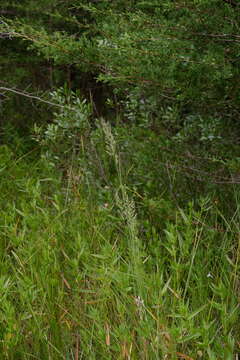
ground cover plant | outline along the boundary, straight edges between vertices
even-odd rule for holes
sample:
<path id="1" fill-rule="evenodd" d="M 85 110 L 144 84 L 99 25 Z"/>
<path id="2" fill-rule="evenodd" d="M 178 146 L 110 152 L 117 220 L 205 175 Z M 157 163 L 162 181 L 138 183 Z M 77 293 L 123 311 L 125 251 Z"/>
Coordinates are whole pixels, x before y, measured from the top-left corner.
<path id="1" fill-rule="evenodd" d="M 1 79 L 0 167 L 0 304 L 0 359 L 187 359 L 238 359 L 240 351 L 239 268 L 240 264 L 239 209 L 239 83 L 239 5 L 233 1 L 214 0 L 182 1 L 95 1 L 25 0 L 21 2 L 4 0 L 0 4 Z"/>
<path id="2" fill-rule="evenodd" d="M 136 194 L 122 179 L 119 172 L 114 187 L 105 185 L 94 191 L 90 176 L 88 191 L 83 191 L 82 168 L 70 167 L 67 181 L 63 179 L 60 171 L 50 165 L 47 157 L 39 160 L 30 153 L 17 157 L 9 147 L 2 145 L 1 150 L 1 312 L 1 358 L 20 359 L 36 358 L 67 359 L 129 358 L 134 359 L 194 359 L 198 358 L 221 359 L 232 359 L 238 350 L 239 318 L 239 216 L 237 191 L 235 195 L 235 213 L 227 220 L 212 197 L 190 202 L 184 208 L 176 208 L 174 201 L 161 196 L 154 200 Z M 105 131 L 108 135 L 105 145 L 105 155 L 118 166 L 118 153 L 114 153 L 114 141 L 109 126 Z"/>

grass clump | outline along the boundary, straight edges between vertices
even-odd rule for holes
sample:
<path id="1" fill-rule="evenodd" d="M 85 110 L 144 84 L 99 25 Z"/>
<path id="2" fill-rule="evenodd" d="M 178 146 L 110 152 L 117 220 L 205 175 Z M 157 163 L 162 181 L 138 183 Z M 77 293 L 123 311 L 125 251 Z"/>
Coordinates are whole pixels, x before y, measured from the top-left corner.
<path id="1" fill-rule="evenodd" d="M 174 198 L 163 191 L 161 196 L 149 198 L 149 187 L 129 186 L 127 163 L 117 137 L 109 125 L 102 121 L 89 140 L 81 138 L 82 148 L 75 146 L 67 166 L 64 170 L 49 162 L 49 154 L 43 151 L 41 156 L 30 153 L 17 157 L 8 146 L 0 147 L 1 175 L 0 181 L 1 197 L 0 235 L 1 239 L 0 279 L 1 297 L 0 352 L 3 359 L 211 359 L 231 359 L 237 354 L 239 346 L 239 209 L 235 190 L 235 210 L 231 217 L 222 212 L 222 208 L 213 195 L 186 202 L 184 206 L 177 206 Z M 92 162 L 87 162 L 92 153 Z"/>

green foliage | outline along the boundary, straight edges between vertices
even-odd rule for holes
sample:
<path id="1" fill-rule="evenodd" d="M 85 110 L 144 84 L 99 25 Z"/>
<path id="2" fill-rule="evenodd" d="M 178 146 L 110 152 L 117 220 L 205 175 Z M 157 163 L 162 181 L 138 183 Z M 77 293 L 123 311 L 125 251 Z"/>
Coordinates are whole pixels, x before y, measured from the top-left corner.
<path id="1" fill-rule="evenodd" d="M 239 92 L 235 80 L 239 75 L 238 57 L 239 53 L 239 44 L 236 35 L 239 31 L 238 12 L 232 7 L 221 0 L 212 2 L 204 1 L 190 1 L 187 6 L 179 0 L 175 2 L 166 1 L 162 3 L 151 1 L 137 3 L 133 2 L 125 6 L 124 2 L 111 3 L 102 1 L 88 5 L 83 2 L 68 4 L 65 8 L 61 5 L 57 13 L 61 13 L 62 17 L 66 17 L 66 26 L 60 30 L 57 23 L 57 16 L 52 22 L 39 25 L 36 21 L 23 17 L 21 21 L 6 19 L 7 28 L 11 36 L 21 38 L 31 42 L 30 49 L 37 49 L 39 56 L 48 61 L 52 59 L 55 65 L 74 65 L 82 73 L 90 72 L 97 74 L 98 80 L 112 84 L 125 98 L 133 93 L 138 95 L 137 100 L 151 101 L 152 106 L 151 115 L 156 115 L 162 105 L 171 103 L 179 107 L 181 119 L 186 120 L 186 113 L 190 115 L 211 116 L 214 110 L 217 118 L 233 113 L 239 105 Z M 80 20 L 79 11 L 85 11 L 89 19 L 89 27 L 84 27 Z M 75 27 L 68 26 L 68 13 L 73 13 L 72 18 Z M 39 3 L 36 7 L 40 14 L 44 13 L 44 3 Z M 56 5 L 52 2 L 51 7 L 56 9 Z M 4 30 L 6 26 L 2 24 Z"/>
<path id="2" fill-rule="evenodd" d="M 52 123 L 42 126 L 34 125 L 34 140 L 39 143 L 44 151 L 44 157 L 48 159 L 50 165 L 54 166 L 55 163 L 67 166 L 67 160 L 72 159 L 72 155 L 78 153 L 79 149 L 85 138 L 89 136 L 90 126 L 90 117 L 92 113 L 90 104 L 86 103 L 86 99 L 82 100 L 77 96 L 75 94 L 60 88 L 58 90 L 51 93 L 52 100 L 57 104 L 60 109 L 59 111 L 53 114 L 54 118 Z"/>
<path id="3" fill-rule="evenodd" d="M 137 358 L 161 358 L 165 356 L 175 360 L 180 354 L 194 358 L 227 359 L 235 354 L 239 331 L 239 310 L 237 294 L 239 282 L 239 258 L 233 248 L 238 248 L 239 212 L 219 229 L 216 219 L 219 215 L 219 208 L 209 199 L 203 199 L 196 204 L 189 203 L 184 210 L 178 208 L 170 201 L 159 200 L 159 209 L 162 215 L 162 234 L 149 222 L 140 220 L 137 208 L 127 188 L 123 185 L 111 193 L 111 189 L 105 189 L 109 194 L 108 203 L 97 202 L 82 191 L 81 182 L 76 181 L 76 169 L 71 173 L 67 184 L 61 181 L 61 173 L 49 166 L 47 159 L 16 158 L 6 146 L 0 149 L 1 174 L 0 189 L 4 197 L 1 204 L 2 214 L 0 222 L 1 242 L 1 307 L 2 315 L 0 324 L 1 354 L 6 358 L 26 359 L 34 356 L 52 359 L 82 357 L 94 359 L 101 358 Z M 106 142 L 106 150 L 109 157 L 109 147 Z"/>
<path id="4" fill-rule="evenodd" d="M 164 1 L 155 0 L 135 1 L 39 0 L 10 1 L 2 0 L 0 7 L 0 38 L 1 102 L 0 191 L 0 274 L 1 303 L 0 334 L 0 352 L 4 359 L 199 359 L 231 359 L 236 357 L 239 349 L 239 163 L 239 87 L 236 80 L 239 76 L 239 5 L 233 1 L 214 0 Z"/>

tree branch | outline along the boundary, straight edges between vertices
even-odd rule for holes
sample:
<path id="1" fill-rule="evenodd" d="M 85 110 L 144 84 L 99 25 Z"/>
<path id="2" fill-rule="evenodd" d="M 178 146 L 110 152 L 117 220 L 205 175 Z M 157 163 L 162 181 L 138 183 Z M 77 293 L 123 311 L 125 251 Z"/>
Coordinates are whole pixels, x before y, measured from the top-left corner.
<path id="1" fill-rule="evenodd" d="M 46 100 L 45 100 L 40 97 L 33 95 L 30 94 L 19 90 L 1 86 L 0 89 L 0 91 L 6 91 L 14 93 L 19 95 L 22 96 L 35 100 L 45 103 L 49 105 L 54 106 L 61 108 L 66 108 L 66 106 Z M 71 107 L 70 109 L 72 109 Z"/>

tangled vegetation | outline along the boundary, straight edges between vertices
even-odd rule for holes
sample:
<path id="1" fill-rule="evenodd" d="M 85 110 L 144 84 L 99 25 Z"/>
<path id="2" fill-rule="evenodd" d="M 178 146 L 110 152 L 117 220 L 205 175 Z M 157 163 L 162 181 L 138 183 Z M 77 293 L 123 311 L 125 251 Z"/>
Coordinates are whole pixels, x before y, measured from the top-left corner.
<path id="1" fill-rule="evenodd" d="M 0 7 L 1 78 L 0 85 L 1 114 L 0 135 L 0 204 L 1 208 L 0 227 L 0 287 L 1 291 L 0 352 L 2 359 L 144 359 L 227 360 L 238 359 L 240 351 L 239 302 L 240 276 L 239 145 L 240 65 L 240 12 L 239 4 L 232 0 L 147 1 L 123 0 L 71 0 L 67 1 L 55 0 L 2 0 Z"/>

